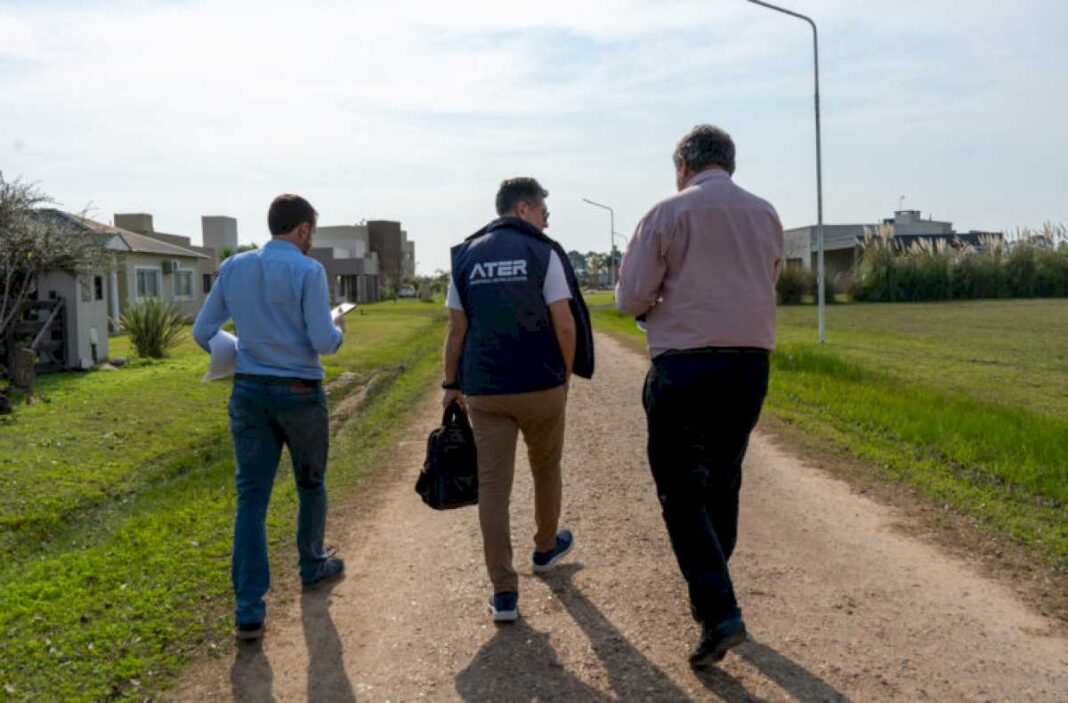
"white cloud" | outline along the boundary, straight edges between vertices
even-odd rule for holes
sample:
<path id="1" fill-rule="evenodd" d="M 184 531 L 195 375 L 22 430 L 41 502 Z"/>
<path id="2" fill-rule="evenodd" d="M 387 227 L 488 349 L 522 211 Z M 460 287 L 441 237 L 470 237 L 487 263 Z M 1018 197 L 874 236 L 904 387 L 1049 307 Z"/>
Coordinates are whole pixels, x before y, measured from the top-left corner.
<path id="1" fill-rule="evenodd" d="M 22 173 L 75 209 L 92 200 L 106 217 L 113 211 L 150 210 L 161 228 L 199 236 L 199 215 L 224 212 L 240 218 L 242 239 L 262 239 L 263 210 L 275 192 L 294 189 L 308 195 L 330 223 L 385 216 L 402 220 L 416 240 L 422 270 L 446 266 L 448 245 L 490 216 L 493 190 L 503 176 L 534 173 L 552 190 L 553 234 L 585 250 L 608 244 L 604 214 L 580 203 L 583 195 L 617 204 L 617 229 L 628 232 L 645 208 L 672 188 L 668 156 L 676 137 L 698 121 L 717 121 L 734 133 L 740 148 L 739 180 L 775 201 L 788 225 L 814 218 L 810 34 L 802 23 L 742 2 L 545 2 L 536 4 L 379 2 L 194 2 L 0 5 L 0 166 L 8 176 Z M 977 0 L 963 14 L 957 2 L 856 2 L 825 0 L 793 3 L 821 21 L 828 221 L 877 219 L 906 191 L 912 204 L 979 228 L 1068 218 L 1064 209 L 1065 99 L 1054 87 L 1068 63 L 1053 29 L 1066 11 L 1053 2 L 1033 3 L 1026 15 L 1013 5 Z M 1001 175 L 996 184 L 977 175 L 996 168 Z M 1028 179 L 1014 173 L 1013 164 L 1027 165 Z"/>

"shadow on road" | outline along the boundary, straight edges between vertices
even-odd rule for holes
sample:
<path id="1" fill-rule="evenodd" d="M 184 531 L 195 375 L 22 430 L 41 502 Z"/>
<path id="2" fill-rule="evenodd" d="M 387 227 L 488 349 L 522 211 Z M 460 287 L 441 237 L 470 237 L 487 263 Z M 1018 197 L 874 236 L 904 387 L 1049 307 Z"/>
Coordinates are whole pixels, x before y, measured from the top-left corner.
<path id="1" fill-rule="evenodd" d="M 273 674 L 269 661 L 262 650 L 262 639 L 249 643 L 238 643 L 236 654 L 230 673 L 232 699 L 237 702 L 261 703 L 275 701 L 272 690 Z"/>
<path id="2" fill-rule="evenodd" d="M 471 662 L 455 679 L 456 690 L 463 700 L 469 702 L 528 703 L 533 700 L 583 701 L 598 702 L 615 700 L 591 688 L 564 668 L 551 645 L 547 634 L 533 629 L 522 618 L 516 622 L 499 626 L 494 636 L 475 656 Z"/>
<path id="3" fill-rule="evenodd" d="M 544 578 L 561 603 L 586 635 L 608 678 L 612 696 L 599 692 L 579 679 L 561 664 L 545 633 L 534 630 L 522 619 L 513 624 L 500 626 L 495 636 L 476 655 L 472 662 L 456 679 L 456 689 L 465 701 L 527 702 L 531 700 L 589 701 L 631 700 L 686 701 L 691 699 L 653 664 L 643 656 L 571 581 L 572 575 L 582 568 L 580 564 L 567 564 Z"/>
<path id="4" fill-rule="evenodd" d="M 356 698 L 345 670 L 342 643 L 329 611 L 331 590 L 340 582 L 336 581 L 330 584 L 307 590 L 303 593 L 301 598 L 302 622 L 308 657 L 307 690 L 307 701 L 327 703 L 355 703 Z"/>
<path id="5" fill-rule="evenodd" d="M 797 663 L 758 641 L 751 639 L 731 652 L 744 659 L 768 679 L 790 694 L 791 698 L 802 703 L 849 703 L 850 699 L 819 677 Z M 711 668 L 695 672 L 703 685 L 725 701 L 757 701 L 762 700 L 752 694 L 735 678 L 721 669 Z"/>

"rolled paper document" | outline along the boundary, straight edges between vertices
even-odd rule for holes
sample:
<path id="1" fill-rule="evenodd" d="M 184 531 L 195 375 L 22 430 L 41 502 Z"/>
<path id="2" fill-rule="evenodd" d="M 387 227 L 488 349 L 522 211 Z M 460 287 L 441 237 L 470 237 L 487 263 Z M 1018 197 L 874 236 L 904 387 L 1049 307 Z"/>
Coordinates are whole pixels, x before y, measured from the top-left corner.
<path id="1" fill-rule="evenodd" d="M 202 378 L 203 382 L 227 378 L 235 374 L 236 368 L 238 342 L 237 337 L 224 330 L 220 330 L 209 342 L 210 354 L 209 368 Z"/>

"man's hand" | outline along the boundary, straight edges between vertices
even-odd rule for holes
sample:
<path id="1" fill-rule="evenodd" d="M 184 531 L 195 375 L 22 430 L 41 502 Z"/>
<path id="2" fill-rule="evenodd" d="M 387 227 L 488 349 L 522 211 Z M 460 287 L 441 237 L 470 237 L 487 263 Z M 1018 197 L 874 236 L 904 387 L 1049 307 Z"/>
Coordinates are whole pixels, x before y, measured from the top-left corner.
<path id="1" fill-rule="evenodd" d="M 343 332 L 345 332 L 345 318 L 344 314 L 335 316 L 333 320 L 336 327 L 337 327 Z"/>
<path id="2" fill-rule="evenodd" d="M 461 391 L 457 389 L 445 389 L 442 400 L 442 405 L 443 409 L 447 408 L 455 399 L 466 413 L 467 409 L 465 397 Z"/>

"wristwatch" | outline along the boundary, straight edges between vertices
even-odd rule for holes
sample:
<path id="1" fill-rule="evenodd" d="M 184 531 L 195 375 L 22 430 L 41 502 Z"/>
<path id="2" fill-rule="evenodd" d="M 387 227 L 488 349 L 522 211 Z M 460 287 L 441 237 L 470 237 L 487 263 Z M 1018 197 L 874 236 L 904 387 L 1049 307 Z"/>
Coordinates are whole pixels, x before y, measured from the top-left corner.
<path id="1" fill-rule="evenodd" d="M 458 380 L 455 380 L 451 382 L 443 380 L 441 384 L 441 388 L 447 390 L 460 390 L 460 384 Z"/>

